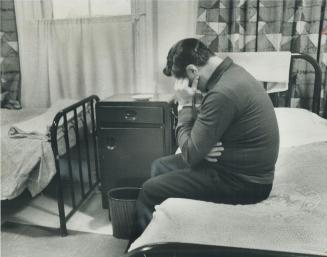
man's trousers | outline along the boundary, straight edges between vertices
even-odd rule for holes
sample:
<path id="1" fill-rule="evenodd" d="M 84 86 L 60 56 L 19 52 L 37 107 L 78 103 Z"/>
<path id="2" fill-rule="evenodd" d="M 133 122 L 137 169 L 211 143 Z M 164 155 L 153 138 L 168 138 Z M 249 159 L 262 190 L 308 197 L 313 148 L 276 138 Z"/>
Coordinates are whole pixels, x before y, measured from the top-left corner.
<path id="1" fill-rule="evenodd" d="M 151 220 L 154 207 L 169 198 L 184 198 L 229 204 L 251 204 L 259 202 L 267 198 L 272 188 L 272 184 L 259 184 L 247 182 L 230 173 L 226 173 L 220 172 L 211 168 L 191 168 L 182 158 L 181 154 L 164 157 L 156 160 L 152 163 L 151 170 L 151 178 L 144 183 L 141 190 L 136 203 L 137 213 L 137 227 L 136 236 L 141 234 Z"/>

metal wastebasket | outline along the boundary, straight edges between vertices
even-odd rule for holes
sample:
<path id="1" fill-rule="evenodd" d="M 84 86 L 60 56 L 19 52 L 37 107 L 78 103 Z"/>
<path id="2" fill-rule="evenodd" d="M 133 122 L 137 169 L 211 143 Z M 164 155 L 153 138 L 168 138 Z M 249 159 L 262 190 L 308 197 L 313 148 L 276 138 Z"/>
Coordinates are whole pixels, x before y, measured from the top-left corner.
<path id="1" fill-rule="evenodd" d="M 132 235 L 136 218 L 136 200 L 139 194 L 140 188 L 134 187 L 121 187 L 112 189 L 108 192 L 109 208 L 109 218 L 111 219 L 113 231 L 113 236 L 117 238 L 125 239 L 129 239 Z"/>

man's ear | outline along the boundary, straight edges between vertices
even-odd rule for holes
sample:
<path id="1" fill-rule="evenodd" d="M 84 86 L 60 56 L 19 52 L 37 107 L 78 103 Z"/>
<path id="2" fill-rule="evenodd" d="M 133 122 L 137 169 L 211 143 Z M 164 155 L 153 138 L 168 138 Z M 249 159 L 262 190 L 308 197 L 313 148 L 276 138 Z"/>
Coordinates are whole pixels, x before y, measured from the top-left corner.
<path id="1" fill-rule="evenodd" d="M 194 64 L 190 64 L 186 67 L 186 71 L 187 77 L 191 80 L 192 80 L 196 77 L 198 76 L 198 69 Z"/>

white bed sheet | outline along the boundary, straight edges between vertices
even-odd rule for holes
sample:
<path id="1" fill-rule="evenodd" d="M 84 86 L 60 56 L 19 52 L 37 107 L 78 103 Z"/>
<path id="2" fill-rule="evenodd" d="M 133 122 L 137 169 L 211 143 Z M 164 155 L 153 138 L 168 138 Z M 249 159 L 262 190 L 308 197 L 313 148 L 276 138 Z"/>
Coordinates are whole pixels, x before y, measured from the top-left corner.
<path id="1" fill-rule="evenodd" d="M 281 108 L 275 108 L 275 111 L 278 123 L 280 135 L 280 148 L 298 146 L 312 143 L 317 142 L 322 142 L 327 141 L 327 120 L 322 118 L 316 114 L 309 111 L 305 109 L 297 108 Z"/>
<path id="2" fill-rule="evenodd" d="M 47 109 L 33 109 L 11 110 L 2 109 L 1 112 L 1 200 L 12 199 L 16 197 L 27 187 L 33 196 L 41 192 L 49 182 L 55 173 L 55 169 L 53 166 L 54 160 L 50 143 L 45 140 L 42 140 L 26 138 L 15 139 L 8 136 L 8 132 L 11 125 L 17 122 L 30 119 L 43 113 Z"/>
<path id="3" fill-rule="evenodd" d="M 40 120 L 36 117 L 43 117 L 47 109 L 25 108 L 20 110 L 15 110 L 1 109 L 1 200 L 12 199 L 16 197 L 26 188 L 30 191 L 31 195 L 34 196 L 41 192 L 50 182 L 56 172 L 54 158 L 51 144 L 46 136 L 32 136 L 12 138 L 8 136 L 8 132 L 12 125 L 19 123 L 22 124 L 28 124 L 24 127 L 30 126 L 28 120 Z M 65 154 L 66 150 L 65 140 L 63 136 L 62 127 L 58 129 L 58 134 L 57 138 L 59 155 Z M 73 121 L 68 123 L 69 133 L 68 132 L 70 147 L 73 147 L 76 143 L 76 139 Z M 78 120 L 81 136 L 82 134 L 82 120 L 79 114 Z M 88 128 L 91 124 L 90 115 L 88 113 L 87 118 Z M 44 125 L 50 122 L 45 120 L 42 125 L 36 122 L 36 125 L 41 125 L 46 129 Z M 36 128 L 35 124 L 31 125 Z M 53 116 L 50 120 L 54 118 Z"/>
<path id="4" fill-rule="evenodd" d="M 316 254 L 326 256 L 327 248 L 327 143 L 315 143 L 282 150 L 277 165 L 275 182 L 270 197 L 263 202 L 253 205 L 228 205 L 192 200 L 172 198 L 167 200 L 157 207 L 151 222 L 139 239 L 132 244 L 130 250 L 149 244 L 165 242 L 173 242 L 194 243 L 235 247 L 269 250 Z"/>
<path id="5" fill-rule="evenodd" d="M 276 112 L 280 129 L 281 147 L 276 167 L 274 185 L 271 193 L 268 199 L 255 205 L 234 205 L 218 204 L 201 201 L 174 198 L 168 199 L 156 208 L 152 221 L 141 236 L 130 246 L 130 251 L 144 245 L 166 242 L 182 242 L 268 250 L 316 254 L 326 256 L 327 252 L 327 121 L 317 115 L 302 109 L 278 108 Z"/>

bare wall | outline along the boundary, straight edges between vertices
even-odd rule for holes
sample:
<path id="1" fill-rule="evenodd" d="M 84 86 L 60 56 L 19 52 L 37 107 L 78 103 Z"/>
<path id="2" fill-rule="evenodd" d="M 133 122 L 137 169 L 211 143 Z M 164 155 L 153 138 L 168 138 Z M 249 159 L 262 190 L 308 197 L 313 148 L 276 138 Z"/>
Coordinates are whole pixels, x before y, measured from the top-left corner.
<path id="1" fill-rule="evenodd" d="M 197 0 L 158 0 L 157 7 L 158 12 L 157 13 L 157 50 L 156 48 L 158 66 L 157 67 L 157 86 L 158 92 L 173 92 L 173 78 L 168 78 L 161 73 L 166 64 L 166 57 L 171 46 L 178 41 L 187 37 L 195 37 L 196 25 L 197 4 Z"/>

